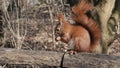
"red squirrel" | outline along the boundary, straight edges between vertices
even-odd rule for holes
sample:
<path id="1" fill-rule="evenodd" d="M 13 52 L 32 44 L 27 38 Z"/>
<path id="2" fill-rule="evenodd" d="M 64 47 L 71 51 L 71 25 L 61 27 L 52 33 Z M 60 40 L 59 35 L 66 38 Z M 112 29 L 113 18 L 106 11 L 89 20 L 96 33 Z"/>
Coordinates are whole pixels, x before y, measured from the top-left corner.
<path id="1" fill-rule="evenodd" d="M 80 52 L 89 52 L 90 42 L 90 37 L 89 33 L 84 27 L 76 25 L 71 24 L 67 21 L 66 21 L 64 17 L 60 12 L 58 15 L 59 23 L 56 28 L 57 33 L 61 36 L 59 37 L 61 38 L 57 37 L 57 40 L 60 40 L 66 43 L 71 43 L 70 46 L 74 48 L 71 48 L 75 51 Z"/>
<path id="2" fill-rule="evenodd" d="M 86 14 L 86 12 L 88 12 L 91 8 L 92 10 L 92 6 L 91 4 L 86 1 L 88 0 L 81 0 L 81 2 L 76 5 L 72 7 L 72 11 L 73 15 L 72 18 L 75 22 L 75 24 L 71 24 L 67 21 L 65 19 L 63 15 L 61 14 L 63 13 L 59 13 L 58 16 L 59 24 L 57 24 L 56 31 L 56 33 L 60 34 L 58 35 L 60 36 L 55 38 L 58 40 L 60 40 L 68 44 L 69 44 L 70 48 L 72 45 L 72 49 L 75 51 L 80 52 L 93 52 L 95 49 L 98 44 L 99 46 L 99 43 L 101 39 L 101 33 L 100 29 L 98 25 L 93 19 L 88 17 Z"/>

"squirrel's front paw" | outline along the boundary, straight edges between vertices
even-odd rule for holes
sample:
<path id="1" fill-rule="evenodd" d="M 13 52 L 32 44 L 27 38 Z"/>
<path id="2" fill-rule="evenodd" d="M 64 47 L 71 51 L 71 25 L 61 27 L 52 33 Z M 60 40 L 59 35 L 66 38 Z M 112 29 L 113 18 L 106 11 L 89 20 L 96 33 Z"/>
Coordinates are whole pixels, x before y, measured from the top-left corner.
<path id="1" fill-rule="evenodd" d="M 71 55 L 75 55 L 77 52 L 74 50 L 68 50 L 68 54 Z"/>

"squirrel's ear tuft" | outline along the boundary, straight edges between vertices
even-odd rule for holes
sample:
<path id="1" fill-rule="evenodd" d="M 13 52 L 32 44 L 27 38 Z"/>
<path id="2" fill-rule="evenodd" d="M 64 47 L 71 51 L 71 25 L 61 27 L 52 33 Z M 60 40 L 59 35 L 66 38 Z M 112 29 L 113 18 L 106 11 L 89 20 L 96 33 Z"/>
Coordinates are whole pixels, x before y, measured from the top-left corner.
<path id="1" fill-rule="evenodd" d="M 64 19 L 64 17 L 62 13 L 58 13 L 58 19 Z"/>
<path id="2" fill-rule="evenodd" d="M 61 24 L 65 22 L 64 15 L 62 13 L 58 13 L 58 19 L 60 23 Z"/>

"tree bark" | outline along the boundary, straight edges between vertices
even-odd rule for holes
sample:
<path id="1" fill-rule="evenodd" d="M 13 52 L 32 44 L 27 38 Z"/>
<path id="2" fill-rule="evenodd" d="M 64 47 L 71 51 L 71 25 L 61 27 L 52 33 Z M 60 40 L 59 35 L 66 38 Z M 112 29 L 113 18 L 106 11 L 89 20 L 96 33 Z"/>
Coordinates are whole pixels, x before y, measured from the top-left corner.
<path id="1" fill-rule="evenodd" d="M 61 60 L 63 53 L 61 52 L 45 51 L 37 51 L 23 50 L 11 49 L 7 49 L 3 48 L 5 49 L 0 49 L 0 64 L 6 63 L 9 64 L 35 64 L 44 65 L 42 64 L 49 66 L 54 66 L 59 67 L 61 62 Z M 79 67 L 84 68 L 119 68 L 120 64 L 120 57 L 110 55 L 98 54 L 82 53 L 78 53 L 74 55 L 65 54 L 63 64 L 64 67 L 73 68 L 81 68 Z"/>
<path id="2" fill-rule="evenodd" d="M 102 49 L 103 53 L 107 53 L 108 47 L 112 39 L 112 42 L 114 38 L 114 34 L 113 36 L 109 34 L 108 26 L 108 22 L 113 10 L 115 4 L 115 0 L 109 1 L 110 0 L 105 0 L 102 2 L 102 6 L 101 4 L 96 7 L 97 9 L 97 10 L 99 17 L 101 26 L 102 36 L 102 45 L 101 43 L 103 50 Z"/>

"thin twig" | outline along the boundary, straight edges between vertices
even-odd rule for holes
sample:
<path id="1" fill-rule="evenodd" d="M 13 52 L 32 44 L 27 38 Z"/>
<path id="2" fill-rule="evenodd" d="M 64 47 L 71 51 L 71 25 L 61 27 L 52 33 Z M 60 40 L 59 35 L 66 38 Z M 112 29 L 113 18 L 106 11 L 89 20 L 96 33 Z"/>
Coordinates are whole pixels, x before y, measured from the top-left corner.
<path id="1" fill-rule="evenodd" d="M 53 41 L 54 49 L 56 47 L 55 42 L 55 36 L 54 32 L 55 34 L 54 30 L 54 26 L 53 13 L 52 14 L 53 7 L 52 9 L 50 5 L 49 4 L 48 8 L 50 16 L 50 19 L 52 26 L 53 31 L 52 32 Z M 45 1 L 48 2 L 50 1 L 48 0 L 47 0 Z M 54 0 L 50 0 L 51 1 L 52 1 Z"/>

